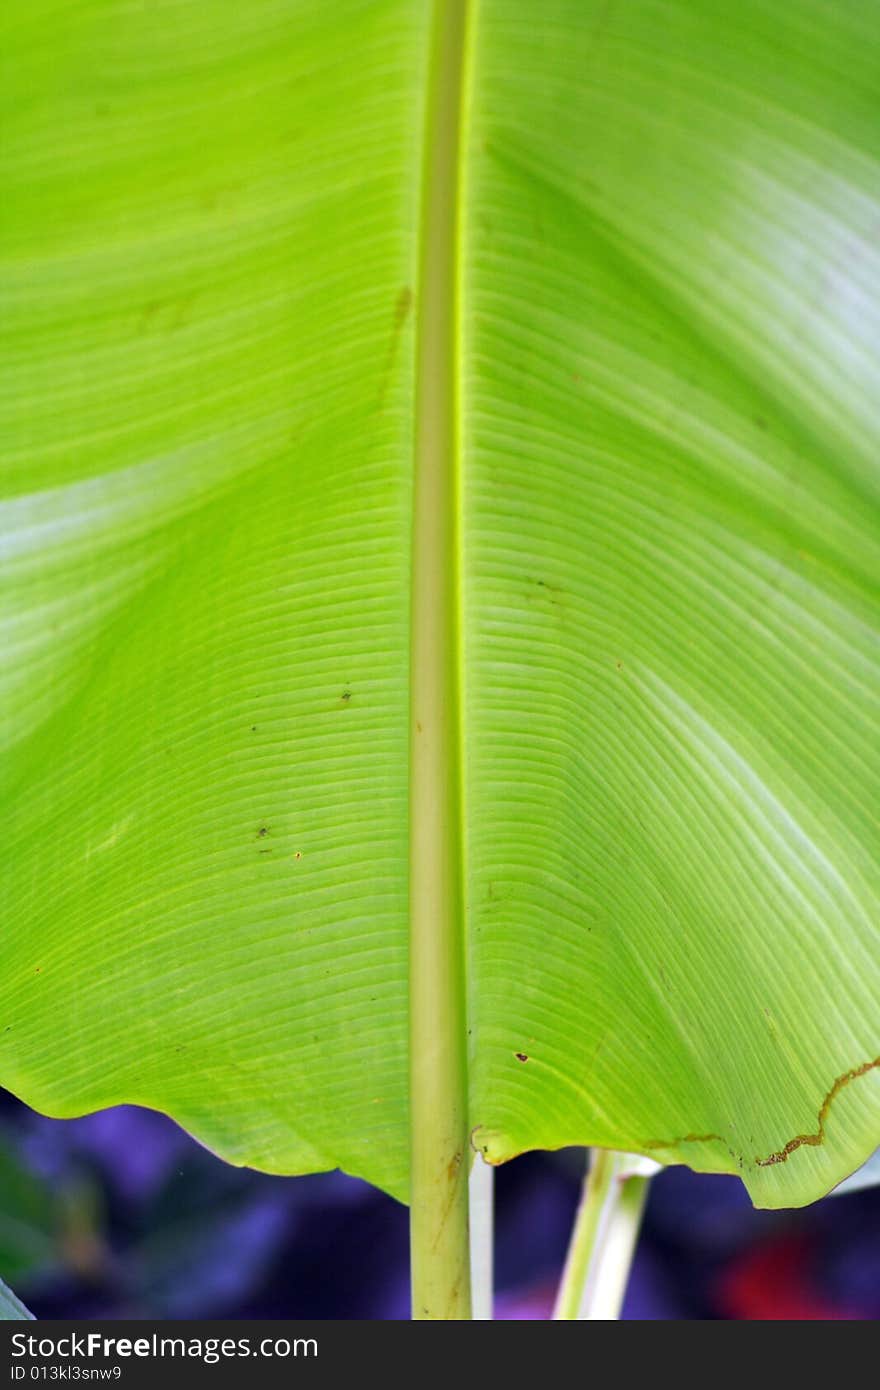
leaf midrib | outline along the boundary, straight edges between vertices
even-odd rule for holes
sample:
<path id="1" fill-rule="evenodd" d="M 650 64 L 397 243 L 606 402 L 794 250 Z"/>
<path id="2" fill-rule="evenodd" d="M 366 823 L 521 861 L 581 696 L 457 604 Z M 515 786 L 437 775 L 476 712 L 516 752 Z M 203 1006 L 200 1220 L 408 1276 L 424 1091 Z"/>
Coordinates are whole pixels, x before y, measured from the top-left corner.
<path id="1" fill-rule="evenodd" d="M 410 1138 L 414 1316 L 445 1320 L 469 1316 L 467 1256 L 468 1125 L 462 843 L 460 592 L 461 586 L 459 515 L 460 471 L 459 329 L 460 323 L 460 198 L 464 73 L 469 0 L 436 0 L 431 32 L 423 160 L 415 373 L 414 495 L 412 547 L 409 872 L 410 972 Z"/>

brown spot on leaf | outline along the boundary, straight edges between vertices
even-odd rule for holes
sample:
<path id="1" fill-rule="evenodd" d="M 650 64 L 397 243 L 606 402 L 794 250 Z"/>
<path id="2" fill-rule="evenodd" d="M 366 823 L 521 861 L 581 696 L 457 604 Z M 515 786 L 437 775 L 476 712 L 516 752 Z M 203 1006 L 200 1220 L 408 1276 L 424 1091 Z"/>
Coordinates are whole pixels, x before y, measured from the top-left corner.
<path id="1" fill-rule="evenodd" d="M 379 390 L 378 407 L 380 411 L 384 408 L 385 398 L 395 367 L 401 333 L 412 308 L 413 294 L 410 286 L 403 286 L 397 295 L 394 311 L 393 328 L 381 377 Z"/>
<path id="2" fill-rule="evenodd" d="M 410 312 L 413 301 L 413 294 L 410 286 L 404 286 L 398 294 L 395 309 L 395 327 L 399 330 L 405 322 Z"/>

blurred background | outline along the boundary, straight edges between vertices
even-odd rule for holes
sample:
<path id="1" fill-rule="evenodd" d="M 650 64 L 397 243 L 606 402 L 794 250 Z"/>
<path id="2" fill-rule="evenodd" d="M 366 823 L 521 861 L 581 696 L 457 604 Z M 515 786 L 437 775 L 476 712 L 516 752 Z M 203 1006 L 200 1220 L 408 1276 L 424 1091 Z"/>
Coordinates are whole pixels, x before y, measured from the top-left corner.
<path id="1" fill-rule="evenodd" d="M 73 1121 L 48 1120 L 0 1092 L 0 1274 L 40 1318 L 319 1318 L 404 1319 L 408 1316 L 407 1211 L 389 1198 L 339 1173 L 285 1179 L 230 1167 L 206 1151 L 163 1115 L 125 1106 Z M 655 1178 L 623 1317 L 630 1319 L 862 1320 L 880 1318 L 880 1187 L 845 1194 L 796 1212 L 756 1212 L 737 1179 L 697 1175 L 677 1167 Z M 541 1320 L 549 1315 L 579 1192 L 583 1155 L 570 1151 L 523 1157 L 497 1171 L 496 1317 Z"/>

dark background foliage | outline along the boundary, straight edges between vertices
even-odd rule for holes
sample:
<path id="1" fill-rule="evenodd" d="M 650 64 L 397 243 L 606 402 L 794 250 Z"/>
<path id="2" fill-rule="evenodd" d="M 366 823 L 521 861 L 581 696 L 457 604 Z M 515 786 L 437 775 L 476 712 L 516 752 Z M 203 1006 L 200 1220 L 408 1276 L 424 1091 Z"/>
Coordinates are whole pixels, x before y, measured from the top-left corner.
<path id="1" fill-rule="evenodd" d="M 391 1199 L 339 1173 L 283 1179 L 229 1167 L 201 1147 L 163 1116 L 126 1106 L 73 1121 L 49 1121 L 4 1094 L 0 1111 L 0 1272 L 40 1318 L 406 1318 L 408 1304 L 407 1213 Z M 701 1176 L 676 1167 L 655 1179 L 624 1313 L 630 1319 L 873 1319 L 880 1316 L 880 1188 L 849 1194 L 794 1212 L 755 1212 L 736 1179 Z M 578 1194 L 582 1156 L 571 1152 L 525 1157 L 497 1171 L 497 1317 L 512 1319 L 548 1317 Z"/>

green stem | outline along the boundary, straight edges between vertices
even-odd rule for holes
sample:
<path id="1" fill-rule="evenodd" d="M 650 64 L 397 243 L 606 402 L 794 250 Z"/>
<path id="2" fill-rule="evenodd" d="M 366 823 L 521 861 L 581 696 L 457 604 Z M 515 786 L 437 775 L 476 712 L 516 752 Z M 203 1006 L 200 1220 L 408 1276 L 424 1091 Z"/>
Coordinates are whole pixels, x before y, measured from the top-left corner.
<path id="1" fill-rule="evenodd" d="M 416 352 L 416 403 L 411 670 L 410 781 L 410 1052 L 411 1246 L 413 1318 L 446 1320 L 470 1317 L 468 1225 L 468 1124 L 461 825 L 458 493 L 459 477 L 458 329 L 459 325 L 459 181 L 466 0 L 435 0 L 425 133 Z"/>
<path id="2" fill-rule="evenodd" d="M 593 1149 L 584 1183 L 553 1316 L 557 1320 L 577 1320 L 584 1291 L 590 1272 L 600 1232 L 602 1216 L 615 1179 L 615 1156 L 609 1150 Z"/>
<path id="3" fill-rule="evenodd" d="M 604 1150 L 592 1150 L 554 1313 L 554 1319 L 581 1320 L 614 1320 L 619 1317 L 634 1255 L 650 1179 L 637 1171 L 640 1166 L 646 1172 L 658 1171 L 658 1166 L 636 1156 Z"/>

